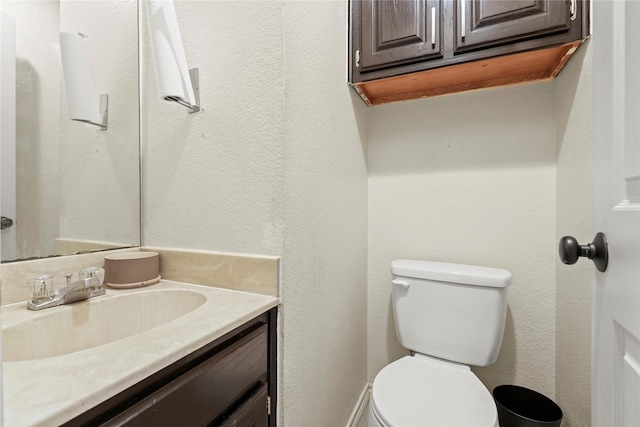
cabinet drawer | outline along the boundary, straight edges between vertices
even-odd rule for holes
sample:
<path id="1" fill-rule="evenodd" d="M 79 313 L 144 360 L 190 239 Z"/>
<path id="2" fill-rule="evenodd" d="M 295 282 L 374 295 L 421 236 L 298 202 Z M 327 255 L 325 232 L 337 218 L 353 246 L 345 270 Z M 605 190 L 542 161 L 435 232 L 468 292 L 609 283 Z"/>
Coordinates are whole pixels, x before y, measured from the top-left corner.
<path id="1" fill-rule="evenodd" d="M 241 405 L 236 411 L 232 413 L 230 417 L 223 422 L 219 427 L 235 427 L 242 426 L 263 427 L 267 427 L 268 421 L 268 397 L 267 386 L 265 383 Z"/>
<path id="2" fill-rule="evenodd" d="M 195 426 L 206 425 L 222 414 L 224 410 L 267 379 L 268 363 L 268 342 L 267 325 L 262 325 L 238 341 L 213 356 L 108 421 L 103 425 L 112 426 Z"/>

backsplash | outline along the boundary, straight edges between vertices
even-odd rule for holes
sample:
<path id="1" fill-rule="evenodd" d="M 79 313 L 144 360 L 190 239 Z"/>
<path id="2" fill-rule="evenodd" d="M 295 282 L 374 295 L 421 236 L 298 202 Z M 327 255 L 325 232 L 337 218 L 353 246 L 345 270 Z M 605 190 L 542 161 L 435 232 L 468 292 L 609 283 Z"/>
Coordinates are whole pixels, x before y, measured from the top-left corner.
<path id="1" fill-rule="evenodd" d="M 279 257 L 240 254 L 152 247 L 144 247 L 140 250 L 158 252 L 160 256 L 160 273 L 162 279 L 249 292 L 278 297 L 279 264 Z"/>
<path id="2" fill-rule="evenodd" d="M 142 247 L 98 252 L 86 254 L 64 256 L 9 263 L 0 265 L 0 300 L 2 305 L 28 300 L 27 280 L 37 276 L 47 274 L 52 275 L 60 280 L 64 279 L 64 274 L 76 273 L 80 270 L 92 266 L 103 267 L 105 255 L 114 253 L 140 251 L 154 251 L 160 253 L 160 274 L 163 279 L 256 293 L 272 296 L 278 296 L 279 258 L 275 257 L 189 250 L 151 247 Z"/>

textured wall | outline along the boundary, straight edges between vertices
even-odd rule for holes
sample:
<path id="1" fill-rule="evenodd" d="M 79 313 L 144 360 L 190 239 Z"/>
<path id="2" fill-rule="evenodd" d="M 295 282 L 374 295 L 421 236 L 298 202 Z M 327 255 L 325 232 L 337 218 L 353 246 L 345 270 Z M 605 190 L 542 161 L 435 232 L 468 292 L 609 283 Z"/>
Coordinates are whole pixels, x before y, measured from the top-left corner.
<path id="1" fill-rule="evenodd" d="M 366 112 L 361 102 L 353 98 L 345 82 L 345 44 L 346 2 L 177 1 L 175 5 L 189 66 L 200 68 L 202 112 L 190 115 L 183 107 L 158 100 L 145 20 L 141 30 L 143 51 L 142 60 L 143 240 L 146 245 L 251 253 L 282 256 L 279 367 L 279 418 L 282 425 L 324 426 L 345 424 L 366 381 L 366 283 L 367 183 L 364 153 L 356 115 Z"/>
<path id="2" fill-rule="evenodd" d="M 374 108 L 370 122 L 369 135 L 369 240 L 368 375 L 371 380 L 383 366 L 407 353 L 397 342 L 391 308 L 390 285 L 390 261 L 395 258 L 421 259 L 473 264 L 504 268 L 513 272 L 514 280 L 508 295 L 509 307 L 504 341 L 498 361 L 490 367 L 474 369 L 489 388 L 502 383 L 517 383 L 553 396 L 555 385 L 555 160 L 556 156 L 553 83 L 540 83 L 399 103 Z"/>
<path id="3" fill-rule="evenodd" d="M 592 52 L 587 44 L 578 51 L 555 82 L 556 90 L 558 154 L 557 173 L 557 240 L 566 235 L 573 235 L 582 245 L 591 242 L 594 235 L 592 209 Z M 563 426 L 591 426 L 591 344 L 592 280 L 594 269 L 592 262 L 583 260 L 572 266 L 563 265 L 558 258 L 556 268 L 557 297 L 556 301 L 556 400 L 564 412 Z"/>
<path id="4" fill-rule="evenodd" d="M 344 426 L 366 382 L 367 230 L 367 174 L 365 165 L 364 136 L 361 132 L 367 112 L 362 102 L 354 97 L 345 82 L 346 46 L 345 40 L 346 2 L 332 1 L 299 2 L 289 1 L 285 3 L 286 148 L 285 239 L 283 264 L 284 358 L 281 426 Z"/>
<path id="5" fill-rule="evenodd" d="M 280 255 L 282 248 L 284 165 L 284 118 L 283 17 L 280 2 L 178 1 L 175 6 L 189 67 L 199 67 L 202 112 L 189 115 L 185 107 L 158 99 L 151 57 L 144 4 L 141 9 L 142 81 L 143 221 L 145 245 L 214 250 L 271 255 Z"/>
<path id="6" fill-rule="evenodd" d="M 346 420 L 368 376 L 369 380 L 385 365 L 406 352 L 396 342 L 390 304 L 389 263 L 393 258 L 402 257 L 472 263 L 506 268 L 515 273 L 502 355 L 494 366 L 475 370 L 489 388 L 500 383 L 519 383 L 555 397 L 556 357 L 556 168 L 558 135 L 555 82 L 476 92 L 365 109 L 344 84 L 346 5 L 342 2 L 175 2 L 189 64 L 200 68 L 203 112 L 190 116 L 180 107 L 157 100 L 146 29 L 142 26 L 144 244 L 265 254 L 282 256 L 280 346 L 280 422 L 284 425 L 342 425 Z M 369 163 L 368 212 L 365 162 Z M 367 217 L 368 221 L 368 285 L 367 276 Z M 558 373 L 568 379 L 570 369 Z"/>
<path id="7" fill-rule="evenodd" d="M 399 257 L 470 263 L 507 268 L 515 274 L 509 297 L 510 308 L 501 356 L 494 366 L 475 370 L 490 388 L 499 383 L 518 383 L 557 397 L 570 425 L 588 425 L 590 293 L 579 291 L 589 279 L 590 269 L 569 270 L 556 262 L 556 238 L 572 233 L 580 240 L 590 240 L 590 215 L 580 215 L 577 225 L 572 219 L 590 205 L 589 186 L 576 193 L 575 180 L 589 181 L 590 95 L 590 55 L 574 59 L 556 82 L 462 94 L 366 109 L 344 83 L 346 4 L 338 1 L 295 2 L 176 1 L 188 63 L 200 68 L 203 112 L 189 116 L 183 107 L 158 100 L 148 44 L 146 21 L 142 18 L 142 148 L 143 152 L 144 244 L 282 256 L 280 340 L 280 424 L 285 425 L 325 426 L 345 423 L 365 382 L 390 361 L 406 353 L 396 341 L 390 303 L 389 262 Z M 95 143 L 84 155 L 107 154 L 113 163 L 133 161 L 134 156 L 116 149 L 92 129 L 84 135 Z M 132 187 L 119 175 L 117 185 L 103 189 L 112 192 L 131 195 Z M 111 122 L 124 111 L 117 107 Z M 128 101 L 115 97 L 113 106 Z M 136 216 L 133 211 L 121 213 L 122 217 Z M 366 160 L 369 164 L 368 197 Z"/>

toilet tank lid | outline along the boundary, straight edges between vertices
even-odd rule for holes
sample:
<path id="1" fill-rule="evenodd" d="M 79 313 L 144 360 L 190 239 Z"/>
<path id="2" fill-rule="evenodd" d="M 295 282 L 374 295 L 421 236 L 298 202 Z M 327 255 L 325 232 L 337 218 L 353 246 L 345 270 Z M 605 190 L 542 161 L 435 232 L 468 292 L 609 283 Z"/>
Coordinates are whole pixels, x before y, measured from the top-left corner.
<path id="1" fill-rule="evenodd" d="M 414 278 L 432 280 L 470 285 L 503 288 L 509 286 L 512 281 L 512 273 L 503 269 L 471 265 L 428 261 L 399 259 L 391 262 L 391 271 L 393 275 Z"/>

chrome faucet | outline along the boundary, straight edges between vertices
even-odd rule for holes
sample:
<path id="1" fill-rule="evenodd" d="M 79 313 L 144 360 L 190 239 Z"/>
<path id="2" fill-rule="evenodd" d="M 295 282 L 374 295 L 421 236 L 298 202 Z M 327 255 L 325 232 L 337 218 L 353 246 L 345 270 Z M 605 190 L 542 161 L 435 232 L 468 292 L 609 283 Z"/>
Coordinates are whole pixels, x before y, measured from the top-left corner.
<path id="1" fill-rule="evenodd" d="M 105 288 L 102 288 L 101 278 L 94 275 L 84 278 L 72 283 L 72 275 L 66 275 L 67 284 L 64 288 L 57 290 L 50 296 L 38 296 L 33 298 L 26 303 L 29 310 L 40 310 L 65 304 L 68 304 L 79 301 L 106 294 Z"/>

